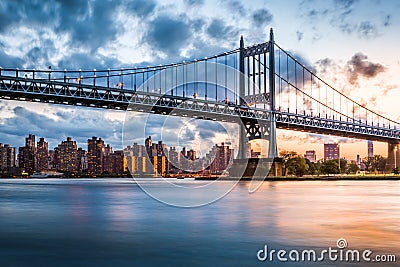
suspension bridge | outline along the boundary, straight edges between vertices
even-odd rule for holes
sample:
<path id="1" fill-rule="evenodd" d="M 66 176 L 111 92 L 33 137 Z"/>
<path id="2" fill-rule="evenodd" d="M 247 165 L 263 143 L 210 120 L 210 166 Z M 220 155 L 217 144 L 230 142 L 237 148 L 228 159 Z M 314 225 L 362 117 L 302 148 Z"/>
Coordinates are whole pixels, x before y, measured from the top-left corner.
<path id="1" fill-rule="evenodd" d="M 397 147 L 400 140 L 400 124 L 384 116 L 353 100 L 326 82 L 309 67 L 305 66 L 277 44 L 271 28 L 270 39 L 266 42 L 246 47 L 242 36 L 239 48 L 209 57 L 176 63 L 154 66 L 115 69 L 89 70 L 54 70 L 50 67 L 44 70 L 9 68 L 0 68 L 0 97 L 4 99 L 122 110 L 190 117 L 201 119 L 231 122 L 241 121 L 238 158 L 246 158 L 245 143 L 250 139 L 269 139 L 269 157 L 274 159 L 277 155 L 276 128 L 344 137 L 379 141 L 388 143 L 388 168 L 400 165 L 395 158 L 400 159 Z"/>

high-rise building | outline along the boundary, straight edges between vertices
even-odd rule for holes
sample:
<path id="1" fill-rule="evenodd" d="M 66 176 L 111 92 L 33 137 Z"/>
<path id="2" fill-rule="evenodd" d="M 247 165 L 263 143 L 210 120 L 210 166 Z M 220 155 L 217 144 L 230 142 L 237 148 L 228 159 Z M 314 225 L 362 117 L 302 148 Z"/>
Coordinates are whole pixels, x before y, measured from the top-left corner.
<path id="1" fill-rule="evenodd" d="M 373 157 L 374 155 L 373 142 L 372 140 L 368 140 L 368 157 Z"/>
<path id="2" fill-rule="evenodd" d="M 88 168 L 88 162 L 86 150 L 82 149 L 83 148 L 78 148 L 77 153 L 77 157 L 78 171 L 81 172 L 85 172 Z"/>
<path id="3" fill-rule="evenodd" d="M 35 171 L 35 167 L 36 163 L 35 158 L 36 149 L 35 144 L 35 135 L 29 134 L 27 138 L 25 140 L 25 146 L 19 148 L 18 160 L 20 168 L 31 174 Z"/>
<path id="4" fill-rule="evenodd" d="M 125 162 L 124 151 L 120 150 L 116 151 L 115 151 L 110 155 L 111 167 L 112 165 L 111 172 L 111 173 L 115 173 L 118 174 L 122 173 L 127 170 L 126 169 L 124 162 Z"/>
<path id="5" fill-rule="evenodd" d="M 16 163 L 15 147 L 10 147 L 10 145 L 8 144 L 4 144 L 0 143 L 0 170 L 2 169 L 6 169 L 10 168 L 15 167 Z"/>
<path id="6" fill-rule="evenodd" d="M 79 169 L 78 168 L 77 145 L 75 140 L 74 142 L 71 137 L 67 137 L 67 140 L 58 145 L 59 153 L 59 169 L 60 171 L 69 172 L 75 172 Z"/>
<path id="7" fill-rule="evenodd" d="M 213 160 L 211 163 L 210 168 L 211 172 L 216 173 L 220 173 L 226 170 L 230 166 L 232 161 L 233 161 L 233 149 L 223 143 L 220 145 L 217 144 L 213 147 L 212 152 L 212 156 Z"/>
<path id="8" fill-rule="evenodd" d="M 180 172 L 179 161 L 179 154 L 175 147 L 170 147 L 168 154 L 168 173 L 173 173 L 175 174 Z"/>
<path id="9" fill-rule="evenodd" d="M 112 148 L 108 143 L 104 148 L 103 165 L 103 172 L 113 173 L 113 166 L 111 158 L 111 156 L 113 152 Z"/>
<path id="10" fill-rule="evenodd" d="M 44 137 L 40 138 L 39 142 L 37 142 L 36 159 L 37 164 L 36 165 L 36 171 L 40 171 L 38 172 L 45 170 L 49 168 L 48 159 L 49 155 L 48 148 L 48 144 L 49 143 L 45 142 Z"/>
<path id="11" fill-rule="evenodd" d="M 308 159 L 311 162 L 316 162 L 316 151 L 314 150 L 308 150 L 307 152 L 306 150 L 306 154 L 305 152 L 304 158 Z"/>
<path id="12" fill-rule="evenodd" d="M 339 159 L 340 155 L 339 143 L 332 143 L 330 144 L 324 144 L 324 160 L 326 161 L 328 160 Z"/>
<path id="13" fill-rule="evenodd" d="M 104 146 L 104 142 L 101 138 L 97 139 L 98 138 L 93 136 L 92 139 L 88 139 L 88 150 L 87 154 L 88 160 L 88 173 L 93 175 L 94 174 L 101 174 L 103 171 L 103 165 L 105 149 Z"/>
<path id="14" fill-rule="evenodd" d="M 138 145 L 137 143 L 134 143 L 132 147 L 130 146 L 124 148 L 124 155 L 125 169 L 129 170 L 132 174 L 136 174 L 137 173 L 142 174 L 146 173 L 147 169 L 147 167 L 146 163 L 150 162 L 149 158 L 147 156 L 146 147 L 142 145 Z M 154 171 L 149 171 L 150 174 Z"/>

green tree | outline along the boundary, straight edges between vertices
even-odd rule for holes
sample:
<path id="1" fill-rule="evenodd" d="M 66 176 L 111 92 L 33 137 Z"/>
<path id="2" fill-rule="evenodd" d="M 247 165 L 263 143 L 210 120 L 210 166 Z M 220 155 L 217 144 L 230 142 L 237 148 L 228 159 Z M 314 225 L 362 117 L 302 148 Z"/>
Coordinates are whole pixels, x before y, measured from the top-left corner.
<path id="1" fill-rule="evenodd" d="M 372 167 L 374 171 L 383 172 L 385 170 L 387 159 L 380 155 L 374 155 L 374 157 L 372 159 Z"/>
<path id="2" fill-rule="evenodd" d="M 380 155 L 374 155 L 373 157 L 369 157 L 363 158 L 362 162 L 364 163 L 366 167 L 365 170 L 371 172 L 375 171 L 382 172 L 385 170 L 386 166 L 387 158 L 384 157 Z"/>
<path id="3" fill-rule="evenodd" d="M 369 171 L 370 172 L 372 171 L 373 157 L 366 157 L 362 159 L 362 162 L 365 166 L 365 171 Z"/>
<path id="4" fill-rule="evenodd" d="M 359 169 L 358 165 L 354 163 L 351 163 L 347 165 L 346 172 L 348 174 L 353 174 L 357 173 L 357 172 Z"/>
<path id="5" fill-rule="evenodd" d="M 287 163 L 287 168 L 289 176 L 290 175 L 295 175 L 300 177 L 306 174 L 309 168 L 309 166 L 304 158 L 297 156 L 297 157 L 289 159 Z"/>
<path id="6" fill-rule="evenodd" d="M 338 160 L 330 160 L 323 162 L 321 166 L 321 173 L 328 174 L 339 174 L 339 165 Z"/>
<path id="7" fill-rule="evenodd" d="M 308 169 L 307 173 L 310 175 L 318 175 L 320 170 L 319 169 L 320 166 L 319 165 L 317 162 L 311 162 L 310 160 L 306 159 L 304 160 L 306 160 L 306 164 L 309 166 Z"/>
<path id="8" fill-rule="evenodd" d="M 279 155 L 282 159 L 282 163 L 283 173 L 285 175 L 287 175 L 288 165 L 288 161 L 293 158 L 298 157 L 298 156 L 297 152 L 293 151 L 281 151 L 279 154 Z"/>
<path id="9" fill-rule="evenodd" d="M 347 167 L 347 160 L 344 159 L 340 159 L 340 173 L 346 173 Z"/>

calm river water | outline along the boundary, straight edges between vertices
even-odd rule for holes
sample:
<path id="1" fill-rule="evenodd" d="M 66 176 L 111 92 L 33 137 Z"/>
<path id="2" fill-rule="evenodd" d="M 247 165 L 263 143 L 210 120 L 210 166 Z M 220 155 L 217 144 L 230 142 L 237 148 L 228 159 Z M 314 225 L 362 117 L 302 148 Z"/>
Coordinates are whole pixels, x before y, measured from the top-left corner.
<path id="1" fill-rule="evenodd" d="M 129 179 L 88 179 L 76 180 L 58 179 L 28 180 L 0 179 L 0 266 L 56 266 L 60 267 L 79 266 L 243 266 L 366 266 L 366 261 L 356 264 L 325 259 L 321 262 L 295 261 L 282 262 L 275 259 L 274 263 L 257 260 L 257 253 L 267 245 L 269 250 L 308 250 L 320 251 L 329 247 L 338 249 L 336 241 L 343 237 L 347 242 L 347 249 L 372 250 L 372 260 L 375 255 L 397 255 L 397 263 L 369 263 L 373 266 L 396 266 L 400 260 L 400 181 L 322 181 L 264 182 L 259 190 L 252 194 L 248 193 L 248 183 L 242 181 L 225 197 L 209 205 L 196 208 L 179 208 L 166 205 L 146 195 L 134 181 Z M 152 179 L 152 186 L 162 188 L 163 184 Z M 198 181 L 181 181 L 196 184 L 203 183 Z"/>

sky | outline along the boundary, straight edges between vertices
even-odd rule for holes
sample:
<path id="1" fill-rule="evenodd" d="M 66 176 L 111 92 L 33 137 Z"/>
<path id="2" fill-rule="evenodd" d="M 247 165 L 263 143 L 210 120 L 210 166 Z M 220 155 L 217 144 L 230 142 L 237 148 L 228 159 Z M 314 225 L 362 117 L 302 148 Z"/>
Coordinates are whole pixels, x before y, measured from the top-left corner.
<path id="1" fill-rule="evenodd" d="M 351 98 L 365 104 L 371 109 L 396 121 L 400 121 L 400 109 L 396 108 L 400 93 L 400 54 L 398 49 L 400 24 L 400 0 L 253 0 L 249 1 L 231 0 L 199 1 L 191 0 L 169 1 L 139 0 L 92 1 L 78 0 L 52 1 L 30 0 L 22 1 L 0 0 L 0 67 L 45 69 L 50 65 L 55 69 L 93 69 L 156 65 L 208 56 L 237 48 L 240 36 L 244 36 L 245 44 L 249 45 L 267 41 L 270 27 L 274 28 L 275 40 L 281 47 L 307 61 L 316 71 L 318 75 Z M 28 133 L 47 138 L 50 149 L 70 135 L 85 149 L 88 137 L 99 136 L 116 149 L 122 148 L 122 133 L 125 112 L 12 101 L 0 100 L 0 142 L 18 147 L 24 145 L 24 138 Z M 278 150 L 296 150 L 300 155 L 311 149 L 317 150 L 317 158 L 323 158 L 323 142 L 340 142 L 342 156 L 353 160 L 357 155 L 367 156 L 367 141 L 278 130 Z M 221 131 L 209 131 L 201 136 L 213 143 L 227 140 Z M 375 143 L 375 153 L 387 155 L 387 146 L 383 143 Z M 186 125 L 184 131 L 189 136 L 199 136 L 199 132 Z"/>

